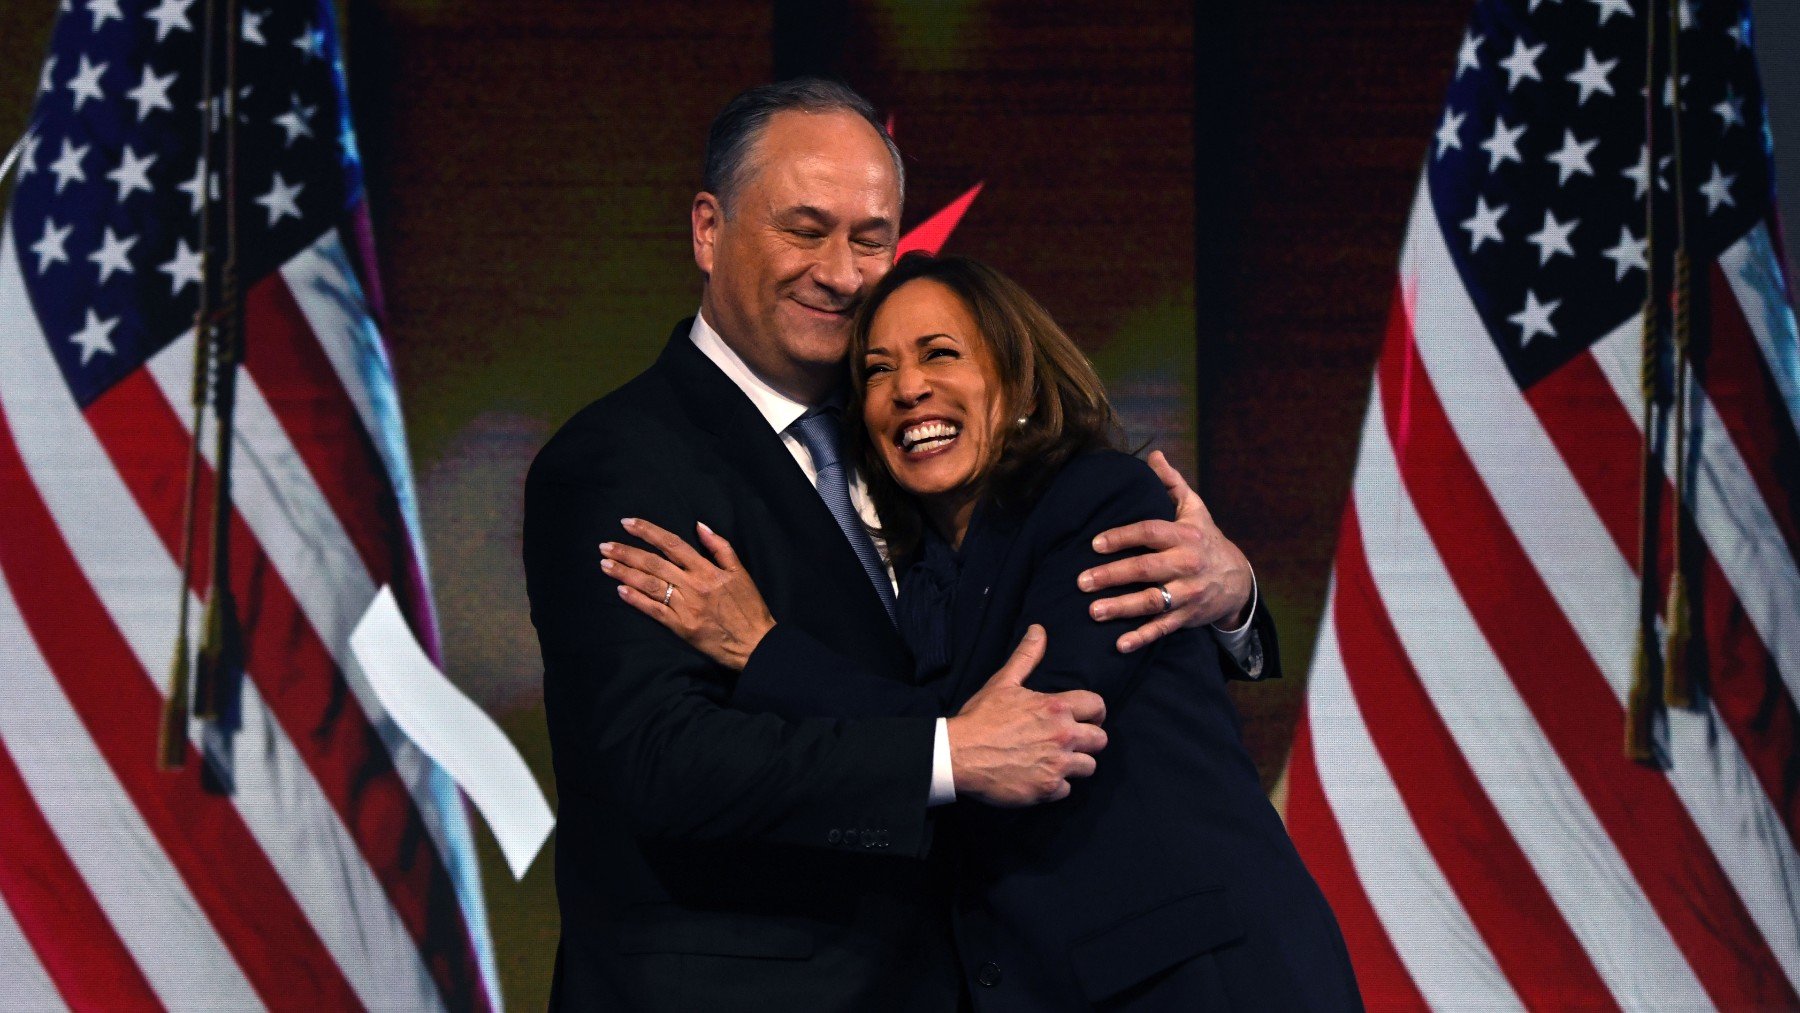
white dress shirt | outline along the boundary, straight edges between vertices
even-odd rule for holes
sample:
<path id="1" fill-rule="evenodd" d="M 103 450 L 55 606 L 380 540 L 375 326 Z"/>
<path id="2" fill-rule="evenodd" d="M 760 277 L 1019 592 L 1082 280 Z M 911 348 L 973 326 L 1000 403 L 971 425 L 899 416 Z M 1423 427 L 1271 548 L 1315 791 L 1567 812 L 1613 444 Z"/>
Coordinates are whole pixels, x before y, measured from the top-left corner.
<path id="1" fill-rule="evenodd" d="M 741 389 L 779 437 L 812 485 L 817 486 L 817 471 L 809 451 L 790 427 L 811 407 L 780 392 L 752 370 L 698 311 L 689 335 L 696 347 Z M 946 718 L 939 717 L 936 724 L 928 805 L 934 806 L 955 801 L 955 788 Z M 1248 619 L 1240 628 L 1228 631 L 1213 627 L 1217 639 L 1253 679 L 1261 675 L 1263 657 L 1260 642 Z M 851 469 L 848 495 L 887 563 L 888 578 L 897 595 L 898 585 L 893 566 L 878 535 L 879 519 L 861 473 Z M 1253 576 L 1251 617 L 1254 613 L 1257 594 Z"/>

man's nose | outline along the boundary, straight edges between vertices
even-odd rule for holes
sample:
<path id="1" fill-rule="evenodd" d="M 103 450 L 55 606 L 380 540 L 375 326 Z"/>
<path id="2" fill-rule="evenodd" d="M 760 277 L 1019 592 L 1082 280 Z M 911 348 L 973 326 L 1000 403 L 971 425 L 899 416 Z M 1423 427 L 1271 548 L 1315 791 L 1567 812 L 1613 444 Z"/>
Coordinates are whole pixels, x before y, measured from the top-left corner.
<path id="1" fill-rule="evenodd" d="M 832 236 L 825 243 L 812 272 L 813 279 L 822 287 L 844 299 L 853 299 L 861 288 L 862 278 L 847 237 Z"/>

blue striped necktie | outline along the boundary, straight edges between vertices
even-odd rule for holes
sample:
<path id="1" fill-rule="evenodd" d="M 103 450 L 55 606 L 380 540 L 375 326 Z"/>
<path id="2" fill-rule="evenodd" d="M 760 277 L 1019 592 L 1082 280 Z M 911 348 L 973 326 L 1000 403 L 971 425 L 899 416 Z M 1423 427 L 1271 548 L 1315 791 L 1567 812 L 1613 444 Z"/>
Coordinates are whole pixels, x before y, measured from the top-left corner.
<path id="1" fill-rule="evenodd" d="M 842 432 L 838 412 L 831 408 L 813 408 L 790 426 L 790 430 L 808 450 L 817 474 L 816 490 L 848 540 L 891 619 L 895 613 L 894 594 L 885 565 L 850 498 L 847 468 L 842 460 Z"/>

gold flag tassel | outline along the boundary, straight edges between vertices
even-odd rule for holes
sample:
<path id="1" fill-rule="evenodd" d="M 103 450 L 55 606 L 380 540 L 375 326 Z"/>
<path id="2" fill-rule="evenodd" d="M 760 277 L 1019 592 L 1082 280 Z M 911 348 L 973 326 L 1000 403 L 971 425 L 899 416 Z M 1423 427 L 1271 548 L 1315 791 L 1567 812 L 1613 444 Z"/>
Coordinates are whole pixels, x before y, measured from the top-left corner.
<path id="1" fill-rule="evenodd" d="M 179 769 L 185 764 L 191 696 L 190 689 L 191 654 L 189 642 L 190 600 L 194 563 L 194 536 L 200 451 L 204 419 L 211 395 L 214 344 L 212 322 L 216 272 L 211 201 L 206 198 L 205 181 L 212 179 L 213 153 L 213 125 L 203 99 L 201 122 L 201 164 L 200 239 L 201 277 L 195 321 L 194 362 L 191 399 L 194 408 L 181 521 L 182 538 L 181 567 L 174 654 L 171 665 L 170 691 L 164 702 L 159 729 L 158 766 L 165 771 Z M 208 99 L 214 92 L 214 63 L 213 44 L 217 25 L 216 0 L 205 0 L 202 52 L 202 96 Z"/>
<path id="2" fill-rule="evenodd" d="M 1662 473 L 1662 446 L 1658 436 L 1658 417 L 1661 316 L 1656 295 L 1656 278 L 1659 264 L 1655 212 L 1655 184 L 1652 180 L 1645 193 L 1645 236 L 1647 247 L 1646 295 L 1642 313 L 1641 376 L 1643 439 L 1640 463 L 1639 556 L 1640 563 L 1639 610 L 1632 679 L 1627 696 L 1623 754 L 1632 761 L 1648 764 L 1656 762 L 1656 728 L 1663 711 L 1657 685 L 1661 680 L 1662 668 L 1656 626 L 1658 597 L 1657 537 Z M 1657 32 L 1657 17 L 1647 16 L 1645 150 L 1654 153 Z"/>

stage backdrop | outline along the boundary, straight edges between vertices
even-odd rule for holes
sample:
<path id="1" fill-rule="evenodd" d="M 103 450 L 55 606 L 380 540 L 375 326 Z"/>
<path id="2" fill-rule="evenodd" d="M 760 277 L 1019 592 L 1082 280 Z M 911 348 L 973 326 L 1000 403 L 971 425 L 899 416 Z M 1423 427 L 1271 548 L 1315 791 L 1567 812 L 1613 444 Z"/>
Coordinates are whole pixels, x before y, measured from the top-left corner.
<path id="1" fill-rule="evenodd" d="M 1264 593 L 1280 614 L 1289 678 L 1239 693 L 1254 753 L 1271 785 L 1280 770 L 1320 608 L 1407 209 L 1468 7 L 1434 0 L 1265 0 L 1184 7 L 1137 0 L 1075 7 L 1009 0 L 922 5 L 866 0 L 848 5 L 444 0 L 351 0 L 340 8 L 385 294 L 387 339 L 406 412 L 449 673 L 504 724 L 550 789 L 537 660 L 518 560 L 521 485 L 531 454 L 566 416 L 644 367 L 698 296 L 686 225 L 707 120 L 732 93 L 781 73 L 839 74 L 890 113 L 909 171 L 908 227 L 979 188 L 945 249 L 993 261 L 1038 295 L 1100 365 L 1134 432 L 1196 473 L 1220 523 L 1256 564 Z M 513 884 L 484 830 L 477 831 L 502 981 L 509 1004 L 542 1007 L 557 929 L 548 849 L 522 883 Z M 0 135 L 7 143 L 24 128 L 56 4 L 48 0 L 0 4 Z M 1792 135 L 1800 112 L 1800 13 L 1765 1 L 1759 43 L 1778 136 Z M 1800 198 L 1800 167 L 1782 164 L 1788 200 Z"/>

